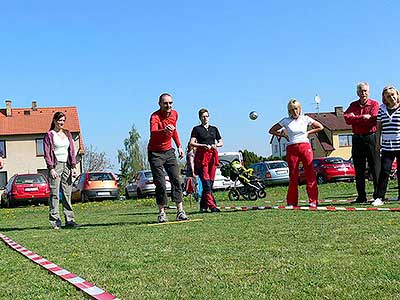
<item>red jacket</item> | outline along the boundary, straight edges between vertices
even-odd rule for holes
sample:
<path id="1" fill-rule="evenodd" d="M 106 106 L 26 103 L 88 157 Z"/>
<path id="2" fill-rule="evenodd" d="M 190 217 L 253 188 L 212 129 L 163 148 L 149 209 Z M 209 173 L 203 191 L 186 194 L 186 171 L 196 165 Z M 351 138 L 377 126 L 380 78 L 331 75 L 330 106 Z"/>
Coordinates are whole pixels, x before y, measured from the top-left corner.
<path id="1" fill-rule="evenodd" d="M 354 134 L 365 134 L 372 133 L 376 132 L 376 123 L 377 117 L 379 110 L 379 103 L 372 99 L 368 99 L 365 105 L 361 106 L 359 100 L 352 102 L 349 107 L 344 114 L 344 118 L 347 125 L 352 125 L 352 130 Z M 371 114 L 371 119 L 365 119 L 361 116 L 365 114 Z M 351 115 L 353 112 L 354 116 Z"/>
<path id="2" fill-rule="evenodd" d="M 168 132 L 164 131 L 165 127 L 170 124 L 171 124 L 176 128 L 178 117 L 178 113 L 174 110 L 172 110 L 168 117 L 166 112 L 159 110 L 151 114 L 150 123 L 150 139 L 148 145 L 148 151 L 166 151 L 171 149 L 172 145 L 171 138 L 173 139 L 177 147 L 181 146 L 177 130 L 176 129 L 172 132 Z"/>

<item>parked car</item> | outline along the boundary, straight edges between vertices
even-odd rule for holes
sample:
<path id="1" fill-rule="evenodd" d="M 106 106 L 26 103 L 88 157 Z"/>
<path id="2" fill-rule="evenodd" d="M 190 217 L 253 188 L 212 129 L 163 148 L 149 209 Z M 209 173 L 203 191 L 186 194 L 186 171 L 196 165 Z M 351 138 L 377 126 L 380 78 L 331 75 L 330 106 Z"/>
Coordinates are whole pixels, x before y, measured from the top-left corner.
<path id="1" fill-rule="evenodd" d="M 79 175 L 74 182 L 72 188 L 72 201 L 79 201 L 86 202 L 92 199 L 103 199 L 107 198 L 114 199 L 119 199 L 118 183 L 116 177 L 110 172 L 87 172 Z"/>
<path id="2" fill-rule="evenodd" d="M 347 161 L 340 157 L 323 157 L 321 158 L 314 158 L 313 163 L 314 169 L 316 173 L 317 183 L 320 184 L 328 182 L 337 181 L 355 181 L 355 170 L 353 164 Z M 304 168 L 301 167 L 299 171 L 299 183 L 305 183 L 306 179 L 304 171 Z"/>
<path id="3" fill-rule="evenodd" d="M 4 191 L 1 196 L 1 207 L 10 207 L 14 206 L 18 202 L 33 202 L 40 203 L 42 202 L 47 203 L 50 196 L 50 189 L 49 184 L 47 180 L 44 175 L 40 174 L 17 174 L 12 176 L 5 187 Z"/>
<path id="4" fill-rule="evenodd" d="M 268 185 L 279 184 L 288 184 L 289 180 L 289 170 L 287 162 L 279 160 L 277 161 L 268 161 L 251 164 L 250 167 L 254 169 L 254 175 L 258 177 L 262 180 L 264 184 Z"/>
<path id="5" fill-rule="evenodd" d="M 390 174 L 389 178 L 392 179 L 397 179 L 397 161 L 396 157 L 393 161 L 391 168 Z M 370 171 L 368 164 L 368 162 L 366 162 L 366 168 L 365 175 L 367 179 L 372 181 L 373 179 L 372 174 Z M 353 164 L 353 159 L 351 156 L 349 160 L 346 160 L 352 164 Z M 379 177 L 379 174 L 378 175 Z"/>
<path id="6" fill-rule="evenodd" d="M 155 185 L 153 181 L 153 176 L 151 170 L 142 170 L 137 173 L 134 177 L 133 181 L 128 184 L 125 189 L 125 197 L 128 199 L 134 197 L 141 198 L 155 195 Z M 169 179 L 169 177 L 165 171 L 165 176 L 167 193 L 171 193 L 171 185 Z"/>

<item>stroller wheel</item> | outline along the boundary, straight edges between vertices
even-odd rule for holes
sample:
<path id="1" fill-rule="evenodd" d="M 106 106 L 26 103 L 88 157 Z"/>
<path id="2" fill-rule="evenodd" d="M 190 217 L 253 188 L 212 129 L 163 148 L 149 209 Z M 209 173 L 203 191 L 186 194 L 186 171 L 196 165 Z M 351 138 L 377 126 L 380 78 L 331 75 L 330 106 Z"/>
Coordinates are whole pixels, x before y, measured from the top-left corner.
<path id="1" fill-rule="evenodd" d="M 253 200 L 251 201 L 257 200 L 257 193 L 255 189 L 250 189 L 248 192 L 248 196 L 249 200 Z"/>
<path id="2" fill-rule="evenodd" d="M 230 191 L 229 189 L 228 196 L 229 200 L 232 201 L 238 201 L 240 197 L 240 196 L 239 192 L 235 189 L 231 189 Z"/>
<path id="3" fill-rule="evenodd" d="M 260 198 L 265 198 L 266 197 L 266 193 L 264 189 L 259 189 L 257 192 L 257 196 Z"/>

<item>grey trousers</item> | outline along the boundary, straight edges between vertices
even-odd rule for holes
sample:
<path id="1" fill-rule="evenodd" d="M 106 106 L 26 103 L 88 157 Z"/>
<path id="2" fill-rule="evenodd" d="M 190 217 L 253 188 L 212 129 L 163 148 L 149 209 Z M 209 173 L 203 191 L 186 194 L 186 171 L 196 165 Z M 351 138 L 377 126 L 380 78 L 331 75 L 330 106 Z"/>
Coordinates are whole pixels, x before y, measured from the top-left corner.
<path id="1" fill-rule="evenodd" d="M 49 220 L 51 225 L 61 226 L 61 221 L 59 212 L 60 194 L 60 187 L 62 197 L 61 201 L 63 206 L 63 211 L 66 223 L 70 222 L 75 221 L 74 213 L 73 212 L 71 203 L 72 181 L 72 174 L 71 170 L 66 163 L 58 162 L 56 166 L 55 165 L 55 170 L 58 175 L 55 179 L 52 179 L 49 172 L 50 195 L 49 204 Z"/>

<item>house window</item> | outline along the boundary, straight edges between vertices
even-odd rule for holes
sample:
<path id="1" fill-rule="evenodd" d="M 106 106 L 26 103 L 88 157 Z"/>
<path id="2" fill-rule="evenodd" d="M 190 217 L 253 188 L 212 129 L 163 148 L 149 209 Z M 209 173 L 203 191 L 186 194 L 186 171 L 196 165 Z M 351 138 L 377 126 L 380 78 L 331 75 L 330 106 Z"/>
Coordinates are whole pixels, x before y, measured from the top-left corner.
<path id="1" fill-rule="evenodd" d="M 6 144 L 4 140 L 0 140 L 0 156 L 3 156 L 1 157 L 6 158 Z"/>
<path id="2" fill-rule="evenodd" d="M 43 139 L 36 139 L 36 156 L 44 156 L 44 152 Z"/>
<path id="3" fill-rule="evenodd" d="M 0 174 L 0 189 L 4 189 L 7 183 L 7 172 L 5 171 L 1 171 Z"/>
<path id="4" fill-rule="evenodd" d="M 338 134 L 339 140 L 339 147 L 348 147 L 352 146 L 352 135 L 350 134 L 340 134 L 339 136 Z"/>

